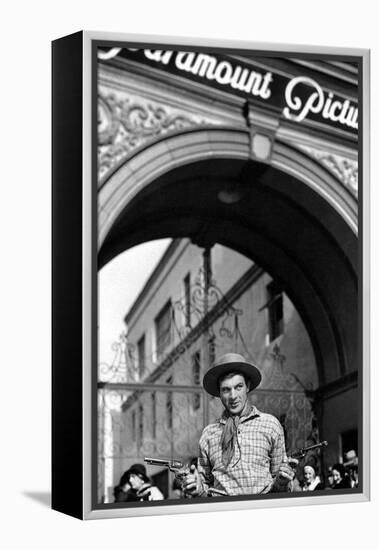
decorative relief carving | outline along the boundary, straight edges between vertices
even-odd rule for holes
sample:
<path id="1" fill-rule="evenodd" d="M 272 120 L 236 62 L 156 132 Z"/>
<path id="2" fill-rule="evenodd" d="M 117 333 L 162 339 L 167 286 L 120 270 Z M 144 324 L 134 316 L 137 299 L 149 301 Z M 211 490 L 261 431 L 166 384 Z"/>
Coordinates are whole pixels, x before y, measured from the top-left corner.
<path id="1" fill-rule="evenodd" d="M 358 196 L 358 162 L 336 154 L 332 154 L 321 150 L 301 145 L 300 148 L 310 156 L 319 162 L 341 181 L 355 196 Z"/>
<path id="2" fill-rule="evenodd" d="M 150 101 L 145 101 L 141 98 L 119 97 L 113 92 L 106 95 L 100 93 L 98 101 L 98 142 L 99 178 L 101 178 L 124 157 L 135 148 L 152 139 L 171 130 L 177 130 L 182 128 L 201 125 L 205 123 L 201 118 L 178 111 L 165 106 L 157 105 Z"/>

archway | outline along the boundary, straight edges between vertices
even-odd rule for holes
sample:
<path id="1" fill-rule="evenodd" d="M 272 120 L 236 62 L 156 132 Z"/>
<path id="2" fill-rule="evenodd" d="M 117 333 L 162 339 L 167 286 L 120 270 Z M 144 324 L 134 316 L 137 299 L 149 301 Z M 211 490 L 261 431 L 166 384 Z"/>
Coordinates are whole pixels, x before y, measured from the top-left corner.
<path id="1" fill-rule="evenodd" d="M 211 244 L 218 242 L 236 250 L 253 259 L 280 282 L 301 315 L 311 338 L 317 362 L 321 387 L 357 370 L 357 271 L 358 267 L 357 214 L 356 200 L 346 188 L 318 164 L 299 152 L 279 142 L 275 142 L 270 165 L 249 160 L 249 140 L 246 131 L 205 129 L 170 136 L 138 151 L 117 169 L 101 187 L 99 193 L 99 267 L 127 248 L 147 240 L 166 237 L 189 237 L 198 244 Z M 228 187 L 241 189 L 241 201 L 226 205 L 218 199 L 219 191 Z"/>
<path id="2" fill-rule="evenodd" d="M 136 151 L 120 165 L 99 186 L 99 268 L 125 249 L 149 240 L 168 237 L 186 237 L 205 248 L 218 242 L 249 257 L 279 282 L 301 316 L 312 343 L 318 372 L 317 411 L 323 438 L 335 441 L 327 452 L 336 455 L 337 434 L 344 429 L 343 422 L 356 422 L 357 415 L 358 353 L 358 276 L 359 254 L 357 237 L 358 215 L 357 201 L 351 192 L 328 171 L 305 154 L 279 141 L 274 142 L 269 163 L 251 159 L 249 135 L 246 130 L 205 128 L 170 135 Z M 220 196 L 221 191 L 236 192 L 238 200 L 226 203 Z M 349 414 L 339 420 L 335 418 L 336 409 L 350 407 Z"/>

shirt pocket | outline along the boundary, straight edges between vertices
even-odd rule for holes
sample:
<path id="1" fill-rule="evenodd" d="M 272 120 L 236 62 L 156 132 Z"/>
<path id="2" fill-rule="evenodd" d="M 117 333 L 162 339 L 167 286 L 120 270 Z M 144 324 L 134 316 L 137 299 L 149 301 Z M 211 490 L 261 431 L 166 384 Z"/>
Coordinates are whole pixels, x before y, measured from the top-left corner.
<path id="1" fill-rule="evenodd" d="M 258 428 L 252 429 L 251 426 L 242 426 L 239 428 L 240 432 L 238 435 L 242 452 L 241 458 L 243 463 L 248 466 L 253 466 L 256 468 L 268 471 L 270 465 L 270 457 L 271 445 L 270 438 L 266 431 Z"/>

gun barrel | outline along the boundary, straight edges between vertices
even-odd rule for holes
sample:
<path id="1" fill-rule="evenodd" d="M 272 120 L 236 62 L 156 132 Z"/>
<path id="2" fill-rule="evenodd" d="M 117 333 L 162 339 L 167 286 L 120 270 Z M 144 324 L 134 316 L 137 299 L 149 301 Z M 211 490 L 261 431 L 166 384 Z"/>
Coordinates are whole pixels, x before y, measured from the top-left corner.
<path id="1" fill-rule="evenodd" d="M 144 460 L 144 462 L 151 465 L 164 466 L 169 466 L 171 461 L 162 459 L 145 457 Z"/>
<path id="2" fill-rule="evenodd" d="M 308 447 L 304 447 L 303 451 L 308 452 L 308 451 L 312 451 L 314 449 L 318 449 L 321 447 L 326 447 L 328 443 L 327 441 L 322 441 L 319 443 L 314 444 L 316 445 L 311 445 Z"/>
<path id="3" fill-rule="evenodd" d="M 302 450 L 307 451 L 309 451 L 314 449 L 323 447 L 328 445 L 328 442 L 326 441 L 322 441 L 317 444 L 307 447 Z"/>
<path id="4" fill-rule="evenodd" d="M 299 449 L 290 455 L 294 458 L 300 458 L 304 457 L 306 453 L 312 450 L 319 448 L 324 447 L 328 445 L 328 441 L 323 441 L 313 445 Z"/>
<path id="5" fill-rule="evenodd" d="M 147 464 L 158 466 L 164 466 L 170 468 L 174 468 L 179 469 L 183 467 L 183 463 L 177 460 L 163 459 L 162 459 L 147 457 L 145 457 L 144 460 Z"/>

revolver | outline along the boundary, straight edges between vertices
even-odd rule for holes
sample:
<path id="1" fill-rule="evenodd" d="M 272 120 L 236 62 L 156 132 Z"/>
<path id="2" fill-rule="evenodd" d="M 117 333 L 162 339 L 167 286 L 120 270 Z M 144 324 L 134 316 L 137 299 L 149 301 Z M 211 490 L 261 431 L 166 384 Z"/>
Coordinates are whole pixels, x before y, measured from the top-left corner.
<path id="1" fill-rule="evenodd" d="M 292 453 L 291 453 L 290 457 L 292 458 L 301 459 L 305 457 L 308 452 L 315 449 L 324 447 L 328 445 L 328 441 L 323 441 L 313 445 L 298 449 Z"/>
<path id="2" fill-rule="evenodd" d="M 170 471 L 174 473 L 177 480 L 182 484 L 186 475 L 190 472 L 189 466 L 176 459 L 162 459 L 145 457 L 144 462 L 151 465 L 167 467 Z"/>

